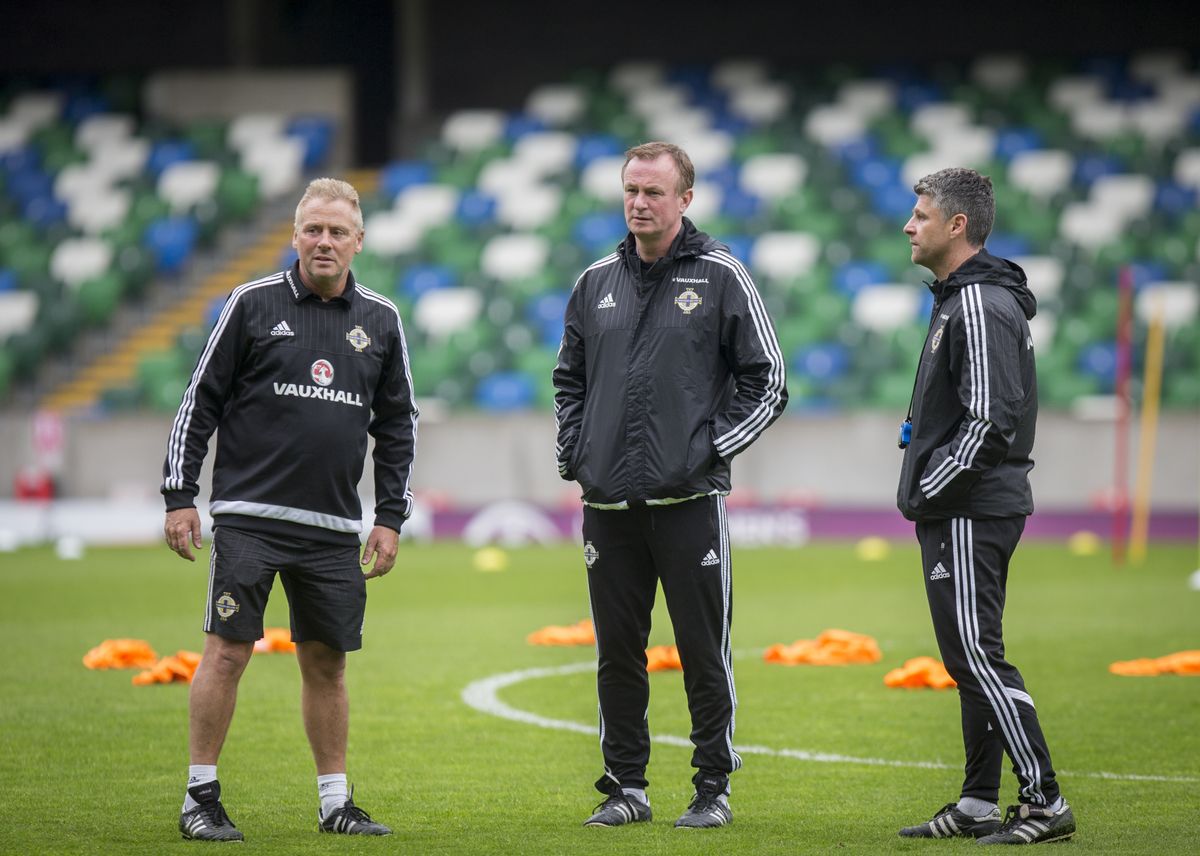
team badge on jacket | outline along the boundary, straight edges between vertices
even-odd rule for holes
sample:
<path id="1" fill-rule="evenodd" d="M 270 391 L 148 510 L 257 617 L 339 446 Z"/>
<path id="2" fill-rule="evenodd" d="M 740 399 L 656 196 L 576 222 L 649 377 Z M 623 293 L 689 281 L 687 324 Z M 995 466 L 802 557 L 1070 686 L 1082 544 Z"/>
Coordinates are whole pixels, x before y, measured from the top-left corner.
<path id="1" fill-rule="evenodd" d="M 689 314 L 702 304 L 702 297 L 689 287 L 676 297 L 674 302 L 685 314 Z"/>
<path id="2" fill-rule="evenodd" d="M 372 340 L 363 329 L 361 325 L 357 325 L 346 333 L 345 338 L 357 352 L 361 352 L 371 344 Z"/>
<path id="3" fill-rule="evenodd" d="M 599 555 L 592 542 L 588 541 L 585 545 L 583 551 L 585 564 L 588 568 L 592 567 L 597 560 Z"/>
<path id="4" fill-rule="evenodd" d="M 944 324 L 936 330 L 932 336 L 930 349 L 931 353 L 936 352 L 942 340 L 945 325 Z"/>

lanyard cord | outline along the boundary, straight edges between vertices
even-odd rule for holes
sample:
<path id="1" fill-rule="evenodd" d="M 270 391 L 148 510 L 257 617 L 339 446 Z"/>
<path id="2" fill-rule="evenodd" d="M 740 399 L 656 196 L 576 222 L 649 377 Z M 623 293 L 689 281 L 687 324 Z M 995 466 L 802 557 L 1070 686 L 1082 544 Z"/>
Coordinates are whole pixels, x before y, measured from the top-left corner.
<path id="1" fill-rule="evenodd" d="M 921 351 L 922 357 L 925 348 L 929 343 L 935 321 L 942 301 L 935 298 L 930 318 L 925 341 Z M 911 423 L 916 392 L 920 369 L 920 357 L 918 363 L 914 377 L 913 386 L 905 421 Z M 924 283 L 929 287 L 930 283 Z"/>

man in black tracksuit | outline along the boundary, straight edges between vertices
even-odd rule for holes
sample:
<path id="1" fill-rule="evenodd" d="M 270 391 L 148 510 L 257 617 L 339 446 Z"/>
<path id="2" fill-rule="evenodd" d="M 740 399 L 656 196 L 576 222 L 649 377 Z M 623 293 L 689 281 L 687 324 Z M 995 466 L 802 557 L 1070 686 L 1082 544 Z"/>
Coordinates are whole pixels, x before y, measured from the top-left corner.
<path id="1" fill-rule="evenodd" d="M 647 710 L 649 691 L 645 653 L 657 583 L 661 580 L 681 659 L 692 724 L 696 796 L 676 826 L 713 827 L 729 822 L 728 777 L 742 763 L 732 745 L 736 704 L 730 648 L 731 584 L 729 546 L 724 497 L 730 490 L 731 461 L 777 418 L 786 403 L 784 363 L 773 328 L 749 274 L 724 246 L 698 230 L 682 215 L 691 201 L 694 170 L 686 153 L 669 143 L 648 143 L 628 151 L 622 174 L 629 234 L 614 253 L 592 264 L 577 281 L 566 310 L 564 335 L 555 372 L 559 474 L 582 485 L 584 552 L 597 643 L 601 743 L 606 771 L 595 786 L 608 796 L 586 825 L 613 826 L 650 819 L 645 773 L 650 750 Z"/>
<path id="2" fill-rule="evenodd" d="M 1076 829 L 1072 811 L 1061 795 L 1032 699 L 1018 670 L 1005 659 L 1002 620 L 1009 563 L 1034 503 L 1028 479 L 1038 406 L 1033 345 L 1028 323 L 1037 305 L 1021 267 L 991 255 L 983 246 L 994 219 L 994 202 L 990 180 L 969 169 L 946 169 L 921 179 L 914 187 L 918 199 L 906 228 L 914 262 L 930 269 L 936 276 L 931 324 L 918 368 L 910 414 L 900 432 L 904 451 L 897 502 L 905 517 L 916 522 L 927 596 L 940 653 L 959 690 L 966 761 L 961 799 L 940 809 L 930 821 L 900 830 L 903 837 L 975 836 L 982 843 L 1034 843 L 1068 838 Z M 1002 824 L 997 804 L 1003 756 L 1007 751 L 1019 782 L 1019 799 Z"/>
<path id="3" fill-rule="evenodd" d="M 357 283 L 348 265 L 362 247 L 363 223 L 356 190 L 344 181 L 328 178 L 313 180 L 297 207 L 293 243 L 299 258 L 291 268 L 233 289 L 199 358 L 172 427 L 164 468 L 165 539 L 180 557 L 194 562 L 192 547 L 200 547 L 200 520 L 195 505 L 200 470 L 214 430 L 218 435 L 210 508 L 214 522 L 204 620 L 205 648 L 190 691 L 189 782 L 179 826 L 184 838 L 221 841 L 243 839 L 222 806 L 216 764 L 233 715 L 238 685 L 255 643 L 263 634 L 263 615 L 276 573 L 280 574 L 290 606 L 292 636 L 302 679 L 302 715 L 317 770 L 319 830 L 332 833 L 382 835 L 390 832 L 353 803 L 346 776 L 348 705 L 344 676 L 346 652 L 361 648 L 367 579 L 388 574 L 395 560 L 399 530 L 412 511 L 411 473 L 418 425 L 400 313 L 388 299 Z M 362 510 L 357 492 L 369 436 L 374 439 L 376 505 L 361 564 L 375 563 L 365 575 L 359 561 Z"/>

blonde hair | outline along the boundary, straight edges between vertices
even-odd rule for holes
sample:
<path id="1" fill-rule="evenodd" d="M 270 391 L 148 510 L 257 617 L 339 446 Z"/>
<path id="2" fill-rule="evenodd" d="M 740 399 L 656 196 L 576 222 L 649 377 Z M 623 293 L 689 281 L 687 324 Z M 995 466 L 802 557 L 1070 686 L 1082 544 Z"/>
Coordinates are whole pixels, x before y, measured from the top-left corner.
<path id="1" fill-rule="evenodd" d="M 294 226 L 298 231 L 301 221 L 301 210 L 306 203 L 313 199 L 319 199 L 328 201 L 343 200 L 349 202 L 353 210 L 353 222 L 359 233 L 363 231 L 363 219 L 357 190 L 349 183 L 338 179 L 327 177 L 313 179 L 308 185 L 296 208 Z"/>

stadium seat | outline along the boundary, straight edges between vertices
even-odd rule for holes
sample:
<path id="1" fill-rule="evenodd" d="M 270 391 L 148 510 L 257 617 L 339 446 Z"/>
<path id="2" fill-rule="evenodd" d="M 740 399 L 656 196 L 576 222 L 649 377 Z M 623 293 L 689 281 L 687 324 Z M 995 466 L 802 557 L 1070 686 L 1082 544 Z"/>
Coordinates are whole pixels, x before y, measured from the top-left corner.
<path id="1" fill-rule="evenodd" d="M 1152 208 L 1155 194 L 1155 183 L 1149 176 L 1132 174 L 1101 176 L 1092 184 L 1089 195 L 1093 205 L 1115 213 L 1127 222 L 1145 217 Z"/>
<path id="2" fill-rule="evenodd" d="M 1051 256 L 1023 255 L 1016 255 L 1008 257 L 1025 271 L 1029 285 L 1040 303 L 1045 300 L 1056 298 L 1059 294 L 1064 280 L 1064 266 L 1061 259 Z"/>
<path id="3" fill-rule="evenodd" d="M 470 327 L 479 318 L 483 303 L 483 296 L 478 290 L 458 287 L 444 287 L 423 292 L 415 304 L 413 312 L 415 325 L 420 332 L 434 340 L 444 340 L 452 334 Z"/>
<path id="4" fill-rule="evenodd" d="M 542 271 L 549 255 L 549 245 L 544 237 L 532 234 L 506 234 L 493 237 L 484 246 L 480 262 L 483 273 L 502 282 L 509 282 L 522 278 L 532 276 Z"/>
<path id="5" fill-rule="evenodd" d="M 526 112 L 552 127 L 561 127 L 574 124 L 583 117 L 587 106 L 587 96 L 585 90 L 580 86 L 568 84 L 547 84 L 535 88 L 526 99 L 525 106 Z"/>
<path id="6" fill-rule="evenodd" d="M 310 115 L 294 117 L 288 120 L 285 129 L 286 136 L 300 140 L 304 147 L 303 166 L 304 170 L 312 170 L 326 161 L 332 146 L 334 133 L 334 122 L 327 117 Z"/>
<path id="7" fill-rule="evenodd" d="M 1167 329 L 1174 330 L 1196 324 L 1200 309 L 1200 287 L 1196 283 L 1186 282 L 1158 281 L 1148 283 L 1138 291 L 1135 301 L 1135 314 L 1140 321 L 1147 325 L 1158 315 Z"/>
<path id="8" fill-rule="evenodd" d="M 220 177 L 220 168 L 215 162 L 195 160 L 175 163 L 165 168 L 160 175 L 157 184 L 157 192 L 169 205 L 173 214 L 179 215 L 187 213 L 200 203 L 211 200 L 215 197 Z"/>
<path id="9" fill-rule="evenodd" d="M 792 89 L 784 83 L 763 81 L 739 85 L 729 93 L 729 110 L 734 115 L 756 125 L 777 122 L 786 115 L 793 98 Z"/>
<path id="10" fill-rule="evenodd" d="M 807 163 L 798 154 L 782 153 L 756 155 L 747 159 L 742 165 L 739 177 L 741 188 L 763 199 L 776 200 L 793 194 L 804 184 L 808 170 Z"/>
<path id="11" fill-rule="evenodd" d="M 621 182 L 621 174 L 625 159 L 620 155 L 596 157 L 584 167 L 580 179 L 580 185 L 585 192 L 604 203 L 620 203 L 623 198 L 623 190 Z"/>
<path id="12" fill-rule="evenodd" d="M 433 165 L 425 161 L 415 160 L 391 162 L 384 167 L 379 177 L 379 190 L 381 195 L 387 199 L 394 199 L 410 186 L 428 184 L 436 180 Z"/>
<path id="13" fill-rule="evenodd" d="M 29 291 L 6 290 L 0 293 L 0 344 L 14 334 L 24 332 L 31 327 L 37 314 L 39 301 L 37 295 Z"/>
<path id="14" fill-rule="evenodd" d="M 442 143 L 455 152 L 478 152 L 495 144 L 502 139 L 505 127 L 505 116 L 500 110 L 462 110 L 450 115 L 443 123 L 441 137 Z"/>
<path id="15" fill-rule="evenodd" d="M 55 278 L 71 287 L 76 287 L 84 281 L 95 277 L 109 270 L 113 261 L 113 248 L 110 243 L 100 238 L 69 238 L 59 243 L 52 253 L 50 263 L 50 272 Z"/>
<path id="16" fill-rule="evenodd" d="M 918 314 L 923 301 L 923 295 L 917 287 L 903 284 L 877 284 L 863 287 L 854 295 L 851 312 L 852 319 L 862 328 L 876 332 L 883 333 L 911 325 L 919 320 Z"/>
<path id="17" fill-rule="evenodd" d="M 820 257 L 821 243 L 814 235 L 800 232 L 770 232 L 760 235 L 754 243 L 747 260 L 752 271 L 770 280 L 788 280 L 804 276 L 811 272 Z"/>
<path id="18" fill-rule="evenodd" d="M 477 388 L 475 400 L 479 407 L 488 412 L 507 412 L 529 408 L 537 399 L 537 386 L 533 379 L 524 373 L 517 371 L 491 373 L 482 379 Z"/>
<path id="19" fill-rule="evenodd" d="M 574 134 L 563 131 L 544 131 L 524 135 L 513 145 L 513 158 L 517 161 L 532 167 L 536 175 L 542 178 L 560 175 L 573 167 L 579 142 Z"/>
<path id="20" fill-rule="evenodd" d="M 563 202 L 563 193 L 560 187 L 547 183 L 538 183 L 525 186 L 511 188 L 497 194 L 496 220 L 516 230 L 533 230 L 546 225 L 558 218 Z"/>
<path id="21" fill-rule="evenodd" d="M 194 221 L 185 217 L 173 217 L 154 221 L 147 227 L 144 238 L 144 244 L 154 257 L 157 270 L 161 273 L 170 274 L 178 274 L 189 259 L 195 246 L 199 231 Z"/>
<path id="22" fill-rule="evenodd" d="M 394 208 L 406 218 L 426 228 L 442 225 L 452 220 L 458 207 L 461 193 L 457 188 L 442 184 L 422 183 L 408 185 L 396 194 Z"/>
<path id="23" fill-rule="evenodd" d="M 400 212 L 393 210 L 387 210 L 370 215 L 364 225 L 364 249 L 385 257 L 393 257 L 410 253 L 417 249 L 420 244 L 423 230 L 419 224 Z"/>
<path id="24" fill-rule="evenodd" d="M 1070 186 L 1075 170 L 1075 158 L 1070 152 L 1056 149 L 1043 149 L 1023 152 L 1016 154 L 1009 163 L 1007 180 L 1015 187 L 1037 198 L 1050 198 L 1063 192 Z"/>
<path id="25" fill-rule="evenodd" d="M 257 176 L 260 195 L 266 199 L 276 199 L 295 190 L 299 183 L 305 156 L 305 144 L 299 139 L 282 135 L 277 137 L 263 137 L 252 140 L 241 149 L 240 165 L 243 170 Z"/>
<path id="26" fill-rule="evenodd" d="M 1059 231 L 1061 236 L 1072 243 L 1094 252 L 1115 240 L 1121 235 L 1125 224 L 1123 217 L 1116 211 L 1098 207 L 1090 203 L 1076 202 L 1066 206 L 1061 215 Z"/>
<path id="27" fill-rule="evenodd" d="M 837 290 L 843 294 L 852 298 L 867 285 L 884 284 L 888 282 L 888 271 L 883 265 L 877 262 L 866 260 L 852 260 L 838 266 L 834 272 L 833 283 Z"/>

